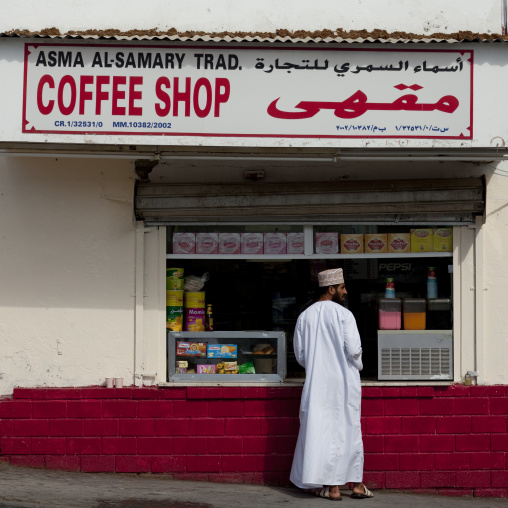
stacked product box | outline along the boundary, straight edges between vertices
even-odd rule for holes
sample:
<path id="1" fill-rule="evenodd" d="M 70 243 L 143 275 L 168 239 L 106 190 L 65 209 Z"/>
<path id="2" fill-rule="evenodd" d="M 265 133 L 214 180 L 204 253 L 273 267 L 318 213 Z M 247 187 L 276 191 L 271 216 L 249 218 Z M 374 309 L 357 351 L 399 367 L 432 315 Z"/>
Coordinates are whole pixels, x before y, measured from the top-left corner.
<path id="1" fill-rule="evenodd" d="M 387 237 L 388 247 L 388 253 L 398 253 L 396 254 L 405 253 L 411 253 L 411 240 L 410 233 L 388 233 L 388 239 Z"/>
<path id="2" fill-rule="evenodd" d="M 433 248 L 434 252 L 452 252 L 453 248 L 453 232 L 452 228 L 438 228 L 433 230 Z"/>
<path id="3" fill-rule="evenodd" d="M 237 358 L 237 344 L 208 344 L 207 349 L 207 358 Z"/>
<path id="4" fill-rule="evenodd" d="M 207 343 L 187 342 L 177 342 L 176 355 L 184 357 L 201 357 L 205 358 L 207 354 Z"/>
<path id="5" fill-rule="evenodd" d="M 364 241 L 363 234 L 341 234 L 341 239 L 340 252 L 347 254 L 356 254 L 364 252 Z"/>
<path id="6" fill-rule="evenodd" d="M 238 344 L 210 344 L 203 342 L 183 342 L 179 341 L 176 345 L 176 357 L 193 358 L 192 363 L 203 361 L 203 359 L 213 360 L 217 359 L 219 363 L 199 363 L 193 368 L 189 368 L 189 360 L 176 360 L 176 364 L 175 373 L 180 374 L 238 374 L 239 370 L 238 362 L 236 361 L 238 353 Z M 244 371 L 248 373 L 255 373 L 251 364 L 246 363 L 242 367 L 251 366 L 250 372 Z"/>
<path id="7" fill-rule="evenodd" d="M 241 238 L 240 233 L 219 233 L 219 254 L 231 254 L 236 255 L 241 253 Z"/>
<path id="8" fill-rule="evenodd" d="M 315 254 L 338 254 L 339 248 L 338 233 L 334 232 L 316 232 L 315 235 Z"/>
<path id="9" fill-rule="evenodd" d="M 388 243 L 387 234 L 365 234 L 365 253 L 388 253 Z"/>
<path id="10" fill-rule="evenodd" d="M 263 233 L 241 233 L 241 254 L 250 254 L 254 255 L 263 254 L 264 250 L 264 244 Z"/>
<path id="11" fill-rule="evenodd" d="M 415 228 L 406 233 L 398 233 L 340 234 L 336 232 L 318 232 L 314 234 L 315 246 L 314 253 L 319 254 L 350 254 L 367 253 L 371 254 L 384 253 L 392 254 L 409 253 L 442 252 L 451 252 L 453 248 L 453 229 L 449 227 L 440 228 Z M 255 255 L 266 254 L 305 254 L 304 232 L 293 233 L 272 232 L 266 233 L 251 232 L 237 233 L 215 233 L 211 232 L 189 233 L 180 233 L 173 233 L 173 254 L 203 254 L 207 255 L 226 254 L 236 255 L 241 254 Z"/>
<path id="12" fill-rule="evenodd" d="M 173 233 L 173 254 L 196 254 L 196 233 Z"/>
<path id="13" fill-rule="evenodd" d="M 433 234 L 433 230 L 428 228 L 423 228 L 419 229 L 411 229 L 411 253 L 424 252 L 434 252 Z"/>
<path id="14" fill-rule="evenodd" d="M 285 233 L 275 232 L 270 233 L 265 233 L 263 238 L 264 246 L 263 248 L 264 254 L 287 254 L 287 237 Z"/>
<path id="15" fill-rule="evenodd" d="M 219 254 L 219 237 L 218 233 L 196 233 L 196 254 Z"/>
<path id="16" fill-rule="evenodd" d="M 304 233 L 287 233 L 287 254 L 304 254 Z"/>
<path id="17" fill-rule="evenodd" d="M 215 374 L 216 372 L 216 365 L 214 364 L 199 364 L 201 365 L 197 365 L 197 373 L 200 374 Z"/>
<path id="18" fill-rule="evenodd" d="M 180 374 L 184 374 L 187 373 L 188 365 L 188 361 L 176 361 L 176 373 Z"/>

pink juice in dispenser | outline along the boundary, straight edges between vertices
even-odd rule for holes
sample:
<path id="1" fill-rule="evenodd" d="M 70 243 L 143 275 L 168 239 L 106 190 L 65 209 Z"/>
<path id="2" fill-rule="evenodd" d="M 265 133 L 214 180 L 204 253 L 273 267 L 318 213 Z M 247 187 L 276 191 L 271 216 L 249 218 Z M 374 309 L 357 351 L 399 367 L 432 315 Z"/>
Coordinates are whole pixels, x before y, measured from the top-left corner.
<path id="1" fill-rule="evenodd" d="M 401 330 L 401 299 L 397 298 L 381 298 L 379 301 L 379 313 L 378 330 Z"/>

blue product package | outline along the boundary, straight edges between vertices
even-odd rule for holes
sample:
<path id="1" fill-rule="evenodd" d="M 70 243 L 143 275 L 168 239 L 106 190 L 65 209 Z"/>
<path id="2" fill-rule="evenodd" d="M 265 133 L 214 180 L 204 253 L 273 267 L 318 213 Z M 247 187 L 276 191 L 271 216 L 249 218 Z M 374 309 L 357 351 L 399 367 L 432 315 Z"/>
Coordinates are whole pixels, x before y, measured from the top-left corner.
<path id="1" fill-rule="evenodd" d="M 237 345 L 233 344 L 218 344 L 214 345 L 207 345 L 207 358 L 237 358 Z"/>

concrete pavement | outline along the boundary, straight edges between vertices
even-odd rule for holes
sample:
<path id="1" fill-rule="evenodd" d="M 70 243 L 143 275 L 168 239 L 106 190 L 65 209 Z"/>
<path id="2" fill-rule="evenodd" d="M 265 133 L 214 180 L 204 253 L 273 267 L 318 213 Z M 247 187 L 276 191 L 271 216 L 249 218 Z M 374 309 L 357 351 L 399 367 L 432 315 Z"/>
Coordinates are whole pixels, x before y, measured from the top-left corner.
<path id="1" fill-rule="evenodd" d="M 296 489 L 238 484 L 224 484 L 173 480 L 167 476 L 96 473 L 83 473 L 23 468 L 0 463 L 0 508 L 207 508 L 211 507 L 260 508 L 276 507 L 309 508 L 328 506 L 328 501 L 310 496 Z M 359 501 L 348 497 L 350 491 L 343 491 L 342 507 L 367 505 L 373 508 L 422 508 L 431 506 L 435 508 L 494 508 L 507 506 L 507 499 L 435 496 L 382 490 L 376 491 L 373 499 Z"/>

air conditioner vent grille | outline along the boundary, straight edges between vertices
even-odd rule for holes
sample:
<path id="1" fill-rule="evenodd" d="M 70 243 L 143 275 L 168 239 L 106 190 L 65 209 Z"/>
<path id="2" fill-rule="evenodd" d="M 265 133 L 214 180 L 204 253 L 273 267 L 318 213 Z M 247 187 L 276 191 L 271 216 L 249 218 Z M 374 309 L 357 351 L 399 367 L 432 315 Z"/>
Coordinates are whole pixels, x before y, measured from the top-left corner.
<path id="1" fill-rule="evenodd" d="M 409 334 L 400 333 L 391 335 L 383 333 L 378 336 L 379 372 L 378 379 L 453 379 L 452 354 L 452 343 L 451 332 L 438 334 L 429 332 L 429 334 Z"/>

